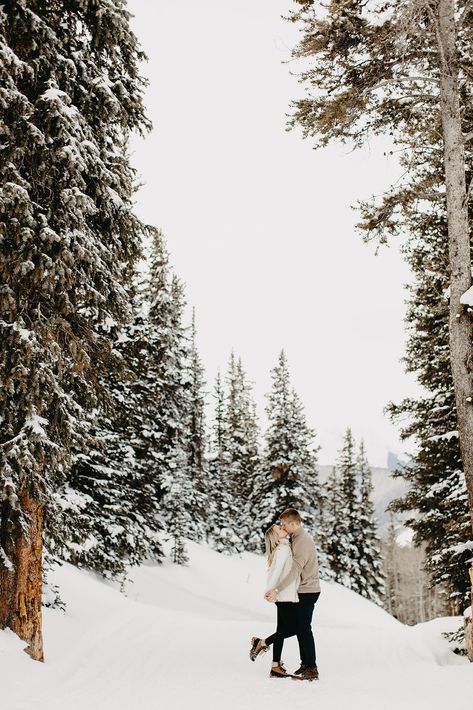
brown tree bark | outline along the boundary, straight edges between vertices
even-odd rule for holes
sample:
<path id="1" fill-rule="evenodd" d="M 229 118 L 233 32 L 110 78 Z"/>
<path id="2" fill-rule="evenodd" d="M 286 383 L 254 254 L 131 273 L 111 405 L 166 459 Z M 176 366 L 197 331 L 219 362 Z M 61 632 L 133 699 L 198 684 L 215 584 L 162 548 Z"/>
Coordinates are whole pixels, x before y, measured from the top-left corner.
<path id="1" fill-rule="evenodd" d="M 0 629 L 8 627 L 29 644 L 24 650 L 35 660 L 44 661 L 42 631 L 41 597 L 42 593 L 42 541 L 43 505 L 31 497 L 25 489 L 20 496 L 20 503 L 23 510 L 30 518 L 29 529 L 29 541 L 24 535 L 19 536 L 13 544 L 4 543 L 4 548 L 15 569 L 10 571 L 0 561 Z"/>
<path id="2" fill-rule="evenodd" d="M 449 245 L 450 279 L 450 311 L 449 324 L 450 358 L 455 395 L 459 441 L 468 496 L 471 519 L 473 530 L 473 401 L 472 374 L 473 322 L 465 307 L 459 302 L 462 295 L 472 284 L 468 206 L 468 195 L 466 186 L 464 140 L 462 129 L 458 77 L 457 37 L 455 19 L 455 0 L 439 0 L 437 26 L 440 63 L 440 94 L 443 137 Z"/>

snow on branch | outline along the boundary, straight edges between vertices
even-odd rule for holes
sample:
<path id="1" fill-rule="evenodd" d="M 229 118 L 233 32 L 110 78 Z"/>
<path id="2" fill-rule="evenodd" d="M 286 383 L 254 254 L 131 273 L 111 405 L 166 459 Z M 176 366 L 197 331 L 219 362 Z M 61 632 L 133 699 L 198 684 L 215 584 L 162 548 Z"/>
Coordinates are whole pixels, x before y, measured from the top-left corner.
<path id="1" fill-rule="evenodd" d="M 460 303 L 469 306 L 473 306 L 473 286 L 471 286 L 460 298 Z"/>

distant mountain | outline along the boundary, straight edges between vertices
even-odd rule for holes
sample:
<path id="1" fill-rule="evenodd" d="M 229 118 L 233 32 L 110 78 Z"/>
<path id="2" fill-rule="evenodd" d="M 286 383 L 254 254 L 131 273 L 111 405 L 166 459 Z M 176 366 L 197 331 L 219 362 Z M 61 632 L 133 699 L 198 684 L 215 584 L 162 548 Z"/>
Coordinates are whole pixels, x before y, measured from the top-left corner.
<path id="1" fill-rule="evenodd" d="M 404 495 L 408 487 L 404 479 L 398 478 L 393 478 L 392 472 L 400 463 L 395 454 L 391 454 L 388 458 L 389 467 L 371 467 L 373 486 L 373 500 L 375 507 L 375 514 L 382 537 L 386 534 L 389 523 L 389 515 L 386 511 L 388 504 L 394 499 Z M 318 465 L 320 481 L 325 482 L 332 471 L 333 465 Z"/>

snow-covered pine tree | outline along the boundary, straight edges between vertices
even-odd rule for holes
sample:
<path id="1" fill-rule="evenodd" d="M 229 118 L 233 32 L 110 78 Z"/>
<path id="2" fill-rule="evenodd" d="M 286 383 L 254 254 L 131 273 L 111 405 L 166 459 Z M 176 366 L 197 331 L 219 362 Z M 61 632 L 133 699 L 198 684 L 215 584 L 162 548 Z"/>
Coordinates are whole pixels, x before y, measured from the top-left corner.
<path id="1" fill-rule="evenodd" d="M 162 556 L 158 535 L 163 523 L 158 511 L 162 493 L 160 478 L 161 462 L 159 454 L 162 433 L 156 425 L 160 394 L 162 347 L 162 323 L 169 308 L 169 295 L 166 277 L 168 264 L 163 235 L 156 229 L 148 228 L 153 247 L 149 273 L 142 285 L 142 293 L 136 304 L 134 319 L 115 335 L 113 355 L 122 367 L 110 369 L 101 380 L 102 394 L 86 446 L 77 453 L 67 483 L 67 495 L 74 503 L 64 516 L 68 531 L 68 540 L 63 556 L 75 564 L 92 568 L 107 577 L 124 575 L 127 566 L 138 563 L 147 557 L 158 559 Z M 155 306 L 154 313 L 160 312 L 160 319 L 150 317 L 150 300 Z"/>
<path id="2" fill-rule="evenodd" d="M 321 578 L 327 581 L 332 581 L 334 578 L 334 572 L 331 566 L 328 551 L 330 540 L 330 535 L 334 533 L 333 529 L 329 529 L 329 523 L 330 515 L 327 485 L 320 482 L 317 475 L 316 493 L 313 504 L 314 510 L 314 524 L 311 531 L 317 546 L 317 553 L 319 572 Z"/>
<path id="3" fill-rule="evenodd" d="M 356 460 L 357 482 L 359 489 L 359 505 L 357 513 L 357 523 L 358 533 L 356 539 L 356 543 L 358 551 L 357 558 L 357 567 L 359 574 L 354 580 L 353 589 L 363 596 L 378 604 L 383 605 L 385 595 L 384 572 L 381 550 L 381 543 L 377 530 L 377 525 L 374 515 L 372 475 L 365 449 L 364 441 L 361 440 Z"/>
<path id="4" fill-rule="evenodd" d="M 167 341 L 163 343 L 161 382 L 158 426 L 162 433 L 160 452 L 162 459 L 161 479 L 164 492 L 161 508 L 167 523 L 168 532 L 174 541 L 174 548 L 180 563 L 184 562 L 186 555 L 183 539 L 201 540 L 204 536 L 205 520 L 202 515 L 205 509 L 205 494 L 198 489 L 191 463 L 192 378 L 189 368 L 189 357 L 191 346 L 183 321 L 185 302 L 183 284 L 174 273 L 170 281 L 169 321 L 167 325 Z"/>
<path id="5" fill-rule="evenodd" d="M 106 576 L 123 574 L 126 567 L 148 557 L 159 559 L 162 555 L 160 541 L 164 526 L 163 507 L 166 511 L 167 531 L 174 541 L 173 558 L 180 563 L 186 562 L 183 538 L 190 534 L 199 537 L 201 533 L 192 520 L 203 520 L 204 494 L 195 490 L 195 469 L 191 441 L 193 429 L 193 406 L 195 361 L 182 325 L 183 296 L 180 281 L 172 277 L 164 237 L 159 230 L 149 228 L 152 241 L 148 273 L 141 278 L 140 295 L 133 321 L 120 332 L 116 340 L 115 353 L 124 363 L 122 377 L 107 378 L 108 399 L 102 403 L 102 410 L 98 419 L 100 426 L 88 450 L 79 454 L 69 483 L 83 499 L 76 495 L 80 510 L 71 521 L 71 543 L 68 548 L 71 561 L 94 568 Z"/>
<path id="6" fill-rule="evenodd" d="M 323 503 L 323 488 L 319 481 L 317 463 L 317 456 L 320 446 L 315 444 L 315 432 L 307 425 L 304 406 L 298 393 L 292 388 L 290 404 L 292 419 L 292 425 L 296 447 L 297 456 L 293 464 L 293 468 L 297 465 L 297 475 L 303 483 L 305 491 L 305 500 L 300 503 L 300 511 L 306 525 L 317 541 L 322 542 L 319 538 L 321 523 L 319 516 Z"/>
<path id="7" fill-rule="evenodd" d="M 253 513 L 253 533 L 249 542 L 251 548 L 261 548 L 264 531 L 268 525 L 277 520 L 281 512 L 288 506 L 293 506 L 298 509 L 306 526 L 312 531 L 316 532 L 316 515 L 318 494 L 319 490 L 316 455 L 319 448 L 314 445 L 315 434 L 307 425 L 301 401 L 291 386 L 288 363 L 283 349 L 279 356 L 278 363 L 271 372 L 272 387 L 267 399 L 266 411 L 268 419 L 268 426 L 265 436 L 265 450 L 261 473 L 258 478 L 252 503 Z"/>
<path id="8" fill-rule="evenodd" d="M 229 467 L 230 462 L 228 454 L 226 422 L 226 410 L 225 393 L 222 385 L 220 373 L 217 373 L 214 392 L 215 406 L 209 457 L 208 496 L 208 510 L 206 530 L 208 540 L 215 550 L 227 553 L 238 552 L 243 549 L 242 538 L 237 532 L 241 513 L 235 502 L 229 487 Z"/>
<path id="9" fill-rule="evenodd" d="M 171 475 L 169 486 L 163 501 L 167 523 L 167 534 L 172 541 L 171 557 L 175 564 L 183 565 L 189 562 L 185 539 L 190 538 L 200 539 L 199 529 L 194 530 L 194 511 L 195 489 L 191 478 L 189 466 L 189 451 L 184 446 L 189 442 L 179 439 L 179 432 L 176 432 L 176 439 L 174 447 L 170 450 L 166 464 Z"/>
<path id="10" fill-rule="evenodd" d="M 207 515 L 208 493 L 208 483 L 207 438 L 205 416 L 205 405 L 206 397 L 204 371 L 197 345 L 195 307 L 192 312 L 191 333 L 191 341 L 188 362 L 190 381 L 190 411 L 189 434 L 189 465 L 194 485 L 199 494 L 199 499 L 201 503 L 201 509 L 195 511 L 196 515 L 200 520 L 204 521 Z"/>
<path id="11" fill-rule="evenodd" d="M 357 474 L 355 456 L 355 444 L 351 428 L 347 427 L 343 439 L 342 446 L 339 451 L 336 464 L 340 490 L 341 509 L 337 523 L 338 539 L 338 564 L 340 571 L 339 582 L 350 589 L 357 589 L 357 582 L 361 574 L 358 562 L 358 550 L 362 543 L 358 524 L 359 506 L 359 492 L 357 482 Z"/>
<path id="12" fill-rule="evenodd" d="M 426 569 L 445 598 L 448 613 L 460 614 L 468 603 L 470 591 L 467 568 L 473 564 L 471 528 L 469 522 L 467 497 L 457 430 L 454 390 L 449 360 L 448 327 L 448 244 L 444 208 L 437 203 L 418 211 L 415 203 L 406 199 L 405 192 L 419 192 L 428 180 L 431 186 L 440 182 L 439 167 L 429 151 L 423 164 L 418 166 L 413 184 L 405 187 L 396 198 L 404 206 L 403 213 L 407 228 L 412 235 L 405 247 L 405 255 L 416 280 L 408 287 L 409 297 L 406 318 L 409 335 L 404 363 L 407 371 L 415 373 L 425 391 L 424 395 L 389 404 L 387 410 L 394 422 L 400 422 L 401 439 L 414 439 L 416 446 L 409 464 L 398 468 L 395 474 L 410 483 L 407 494 L 392 504 L 392 510 L 409 514 L 405 523 L 415 531 L 415 544 L 426 543 Z"/>
<path id="13" fill-rule="evenodd" d="M 190 462 L 197 479 L 202 476 L 205 464 L 206 441 L 205 420 L 205 391 L 204 368 L 197 348 L 196 319 L 194 307 L 192 314 L 190 360 L 191 390 L 191 420 L 190 443 Z"/>
<path id="14" fill-rule="evenodd" d="M 322 543 L 326 556 L 331 578 L 336 581 L 341 583 L 342 577 L 345 573 L 342 554 L 344 547 L 344 540 L 340 537 L 339 522 L 341 518 L 343 506 L 341 488 L 336 466 L 333 466 L 324 488 L 325 497 L 324 514 L 322 520 Z"/>
<path id="15" fill-rule="evenodd" d="M 279 356 L 278 363 L 271 371 L 272 387 L 267 396 L 267 404 L 265 409 L 268 419 L 268 425 L 265 435 L 265 449 L 262 469 L 255 492 L 258 496 L 253 503 L 256 524 L 253 537 L 258 548 L 263 549 L 263 537 L 265 529 L 278 519 L 281 512 L 290 505 L 297 507 L 300 502 L 304 492 L 295 472 L 290 469 L 294 453 L 294 439 L 292 425 L 290 373 L 283 349 Z"/>
<path id="16" fill-rule="evenodd" d="M 142 104 L 144 81 L 137 70 L 143 55 L 129 26 L 129 17 L 121 0 L 103 0 L 99 11 L 95 2 L 47 4 L 34 0 L 30 2 L 5 2 L 0 9 L 0 78 L 2 150 L 0 208 L 1 229 L 0 250 L 0 339 L 3 347 L 0 362 L 1 399 L 0 492 L 2 522 L 0 534 L 0 628 L 9 627 L 29 643 L 28 652 L 35 659 L 43 659 L 41 624 L 42 539 L 44 523 L 46 543 L 53 538 L 59 547 L 64 536 L 61 509 L 54 496 L 66 478 L 72 446 L 79 450 L 86 434 L 88 414 L 95 405 L 96 379 L 109 365 L 110 342 L 101 325 L 122 322 L 129 317 L 130 283 L 134 264 L 139 255 L 143 226 L 133 213 L 134 173 L 127 158 L 126 145 L 129 131 L 149 128 Z"/>
<path id="17" fill-rule="evenodd" d="M 227 386 L 226 397 L 225 422 L 225 435 L 226 453 L 229 464 L 229 489 L 237 506 L 243 508 L 251 497 L 255 472 L 259 465 L 258 426 L 251 385 L 247 380 L 240 358 L 236 358 L 232 351 L 230 357 L 226 381 Z"/>

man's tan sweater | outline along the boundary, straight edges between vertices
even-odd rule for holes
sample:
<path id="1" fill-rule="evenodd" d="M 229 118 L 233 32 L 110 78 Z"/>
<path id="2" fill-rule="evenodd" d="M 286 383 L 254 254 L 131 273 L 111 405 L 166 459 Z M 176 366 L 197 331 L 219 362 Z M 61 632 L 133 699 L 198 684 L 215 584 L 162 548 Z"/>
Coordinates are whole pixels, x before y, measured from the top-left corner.
<path id="1" fill-rule="evenodd" d="M 313 538 L 301 526 L 297 531 L 293 533 L 291 538 L 293 558 L 292 567 L 285 577 L 281 579 L 278 585 L 278 589 L 283 589 L 293 581 L 300 577 L 299 585 L 297 589 L 298 593 L 313 593 L 321 591 L 316 550 Z"/>

